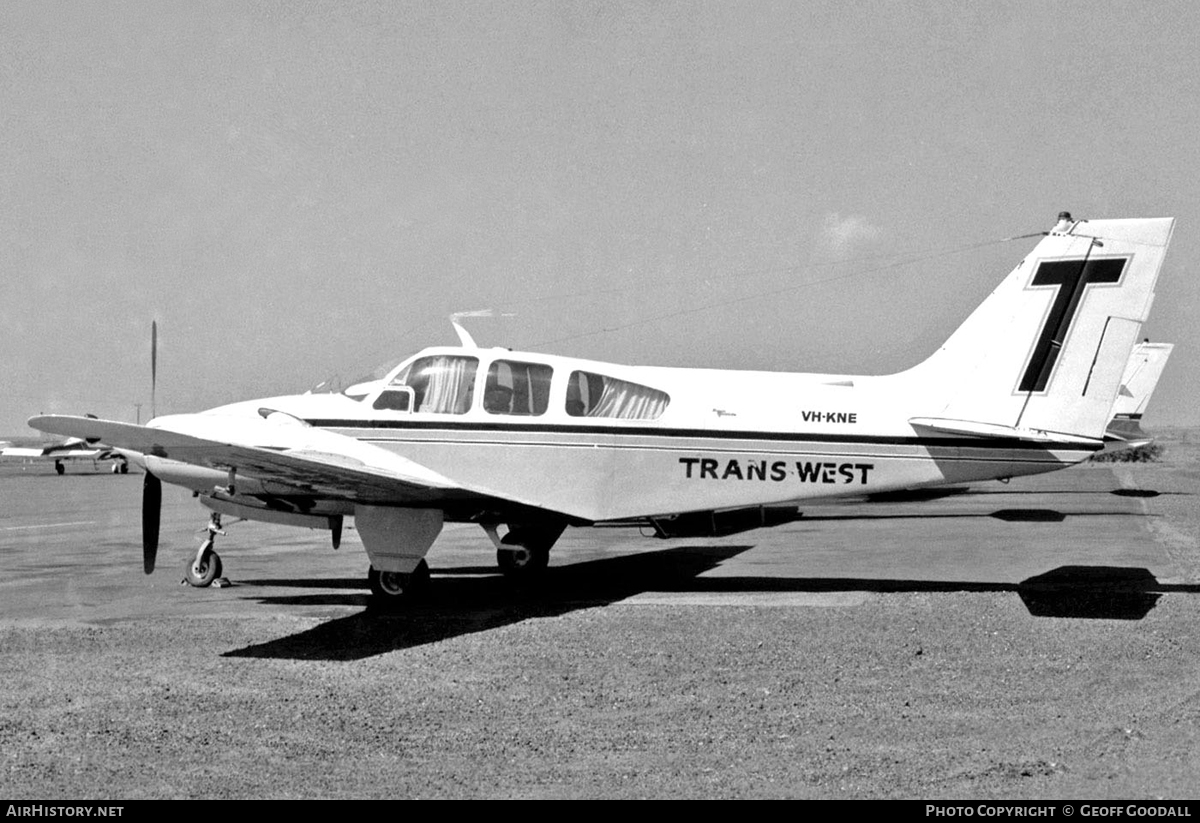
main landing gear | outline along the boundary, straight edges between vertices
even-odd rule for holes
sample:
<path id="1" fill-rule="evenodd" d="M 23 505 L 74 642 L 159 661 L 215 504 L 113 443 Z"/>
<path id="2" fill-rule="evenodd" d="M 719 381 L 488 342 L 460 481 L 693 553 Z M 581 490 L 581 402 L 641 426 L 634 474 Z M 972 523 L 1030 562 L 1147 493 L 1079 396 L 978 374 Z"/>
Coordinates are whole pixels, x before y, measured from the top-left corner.
<path id="1" fill-rule="evenodd" d="M 548 566 L 550 546 L 540 545 L 514 545 L 498 547 L 496 555 L 497 565 L 505 576 L 512 579 L 529 579 L 541 574 Z"/>
<path id="2" fill-rule="evenodd" d="M 368 572 L 368 585 L 373 597 L 371 605 L 385 611 L 393 611 L 424 596 L 429 589 L 430 573 L 426 560 L 422 559 L 412 573 L 383 571 L 371 566 Z"/>
<path id="3" fill-rule="evenodd" d="M 542 577 L 548 566 L 550 550 L 565 529 L 565 523 L 543 523 L 508 525 L 506 533 L 501 537 L 500 530 L 504 523 L 490 522 L 481 524 L 496 548 L 497 563 L 506 578 L 513 582 L 533 584 Z M 371 594 L 371 607 L 383 611 L 395 611 L 426 596 L 430 586 L 430 571 L 425 560 L 421 559 L 410 573 L 405 573 L 381 570 L 372 565 L 368 573 L 368 583 Z M 394 540 L 394 535 L 382 535 Z"/>
<path id="4" fill-rule="evenodd" d="M 214 549 L 215 536 L 227 534 L 221 528 L 221 517 L 219 513 L 213 512 L 206 528 L 207 535 L 201 544 L 193 561 L 186 567 L 184 582 L 195 587 L 206 587 L 212 585 L 216 580 L 220 579 L 223 571 L 221 559 Z"/>
<path id="5" fill-rule="evenodd" d="M 549 552 L 565 528 L 565 524 L 512 525 L 505 535 L 500 538 L 496 524 L 484 524 L 483 528 L 496 547 L 497 566 L 508 579 L 519 581 L 528 581 L 538 579 L 548 567 Z"/>

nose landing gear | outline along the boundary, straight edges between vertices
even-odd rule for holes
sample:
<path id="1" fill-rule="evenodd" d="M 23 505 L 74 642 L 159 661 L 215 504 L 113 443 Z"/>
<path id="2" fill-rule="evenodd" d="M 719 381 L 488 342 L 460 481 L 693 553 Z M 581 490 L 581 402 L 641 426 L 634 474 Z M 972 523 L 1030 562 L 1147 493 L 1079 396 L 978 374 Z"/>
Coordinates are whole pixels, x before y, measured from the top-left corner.
<path id="1" fill-rule="evenodd" d="M 223 569 L 221 559 L 214 549 L 215 536 L 227 534 L 221 528 L 221 515 L 214 511 L 206 527 L 206 537 L 202 542 L 193 561 L 186 567 L 184 582 L 194 587 L 206 587 L 223 578 L 221 577 Z"/>

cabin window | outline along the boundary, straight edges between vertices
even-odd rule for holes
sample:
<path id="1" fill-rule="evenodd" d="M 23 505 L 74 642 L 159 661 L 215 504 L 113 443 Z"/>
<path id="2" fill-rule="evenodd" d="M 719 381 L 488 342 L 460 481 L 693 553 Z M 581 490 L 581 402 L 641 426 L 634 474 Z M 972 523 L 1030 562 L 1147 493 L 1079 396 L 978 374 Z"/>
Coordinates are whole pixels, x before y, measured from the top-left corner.
<path id="1" fill-rule="evenodd" d="M 372 404 L 374 409 L 406 412 L 412 412 L 414 395 L 411 388 L 404 386 L 390 386 L 383 390 Z"/>
<path id="2" fill-rule="evenodd" d="M 474 383 L 478 365 L 478 358 L 452 355 L 435 355 L 420 358 L 401 371 L 392 381 L 389 387 L 406 386 L 411 388 L 413 396 L 412 410 L 421 413 L 450 414 L 464 414 L 470 409 L 473 397 Z M 381 398 L 389 393 L 385 390 Z"/>
<path id="3" fill-rule="evenodd" d="M 553 371 L 550 366 L 544 364 L 499 360 L 494 362 L 489 369 L 484 391 L 484 408 L 488 413 L 533 416 L 543 415 L 548 408 L 550 387 Z"/>
<path id="4" fill-rule="evenodd" d="M 662 391 L 631 382 L 589 372 L 574 371 L 568 383 L 566 398 L 566 413 L 574 417 L 594 417 L 648 420 L 658 419 L 669 403 L 669 396 Z"/>

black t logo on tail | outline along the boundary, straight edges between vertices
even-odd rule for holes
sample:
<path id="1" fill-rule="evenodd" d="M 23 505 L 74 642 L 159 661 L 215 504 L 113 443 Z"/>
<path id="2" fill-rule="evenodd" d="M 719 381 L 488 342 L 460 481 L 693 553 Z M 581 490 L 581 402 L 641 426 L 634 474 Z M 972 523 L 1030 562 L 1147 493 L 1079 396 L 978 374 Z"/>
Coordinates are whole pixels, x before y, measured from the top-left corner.
<path id="1" fill-rule="evenodd" d="M 1115 284 L 1119 281 L 1128 257 L 1088 260 L 1058 260 L 1041 262 L 1032 280 L 1031 286 L 1057 286 L 1056 294 L 1045 323 L 1040 332 L 1029 363 L 1019 385 L 1020 392 L 1040 392 L 1045 390 L 1057 359 L 1087 286 L 1095 284 Z"/>

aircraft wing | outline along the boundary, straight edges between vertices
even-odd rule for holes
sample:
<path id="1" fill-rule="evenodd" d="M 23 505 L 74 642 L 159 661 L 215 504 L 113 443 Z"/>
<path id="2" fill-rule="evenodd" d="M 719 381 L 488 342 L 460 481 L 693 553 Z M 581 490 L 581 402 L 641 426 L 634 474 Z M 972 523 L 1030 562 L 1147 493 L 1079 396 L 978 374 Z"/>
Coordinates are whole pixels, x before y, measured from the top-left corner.
<path id="1" fill-rule="evenodd" d="M 79 448 L 60 449 L 28 447 L 5 447 L 0 450 L 0 457 L 53 460 L 68 459 L 100 459 L 107 453 L 103 450 L 98 448 L 89 449 Z"/>
<path id="2" fill-rule="evenodd" d="M 367 504 L 432 505 L 452 500 L 495 496 L 482 489 L 468 489 L 408 459 L 374 445 L 308 425 L 293 418 L 275 413 L 264 419 L 198 414 L 158 418 L 153 427 L 75 416 L 36 416 L 28 424 L 39 430 L 103 441 L 108 446 L 223 471 L 236 470 L 236 475 L 294 487 L 297 491 Z"/>

